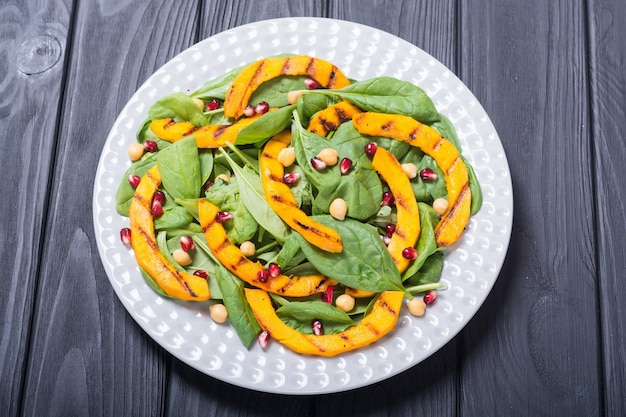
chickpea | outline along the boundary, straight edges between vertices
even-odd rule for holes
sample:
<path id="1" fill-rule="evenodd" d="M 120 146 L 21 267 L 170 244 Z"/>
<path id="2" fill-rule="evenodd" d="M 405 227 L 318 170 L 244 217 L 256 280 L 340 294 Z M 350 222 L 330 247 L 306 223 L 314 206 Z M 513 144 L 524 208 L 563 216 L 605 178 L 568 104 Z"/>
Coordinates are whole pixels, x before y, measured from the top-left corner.
<path id="1" fill-rule="evenodd" d="M 182 249 L 175 249 L 172 255 L 174 259 L 179 265 L 183 266 L 187 266 L 191 264 L 192 260 L 189 254 Z"/>
<path id="2" fill-rule="evenodd" d="M 143 155 L 145 150 L 144 145 L 140 143 L 134 142 L 129 145 L 128 150 L 128 155 L 132 162 L 139 160 Z"/>
<path id="3" fill-rule="evenodd" d="M 404 163 L 406 164 L 402 164 L 402 168 L 405 173 L 409 179 L 414 179 L 417 175 L 418 170 L 416 165 L 412 163 Z"/>
<path id="4" fill-rule="evenodd" d="M 349 312 L 350 311 L 354 308 L 355 304 L 355 298 L 348 294 L 343 294 L 339 296 L 338 296 L 335 302 L 336 306 L 340 309 L 345 312 Z"/>
<path id="5" fill-rule="evenodd" d="M 344 220 L 347 213 L 347 203 L 341 198 L 335 198 L 331 203 L 329 207 L 329 212 L 331 216 L 338 220 Z"/>
<path id="6" fill-rule="evenodd" d="M 225 322 L 227 322 L 226 321 L 228 317 L 228 312 L 225 306 L 222 304 L 217 303 L 210 306 L 209 309 L 210 317 L 217 323 L 221 324 Z"/>
<path id="7" fill-rule="evenodd" d="M 296 104 L 296 103 L 301 96 L 303 95 L 303 92 L 301 91 L 295 90 L 288 92 L 287 99 L 289 104 Z"/>
<path id="8" fill-rule="evenodd" d="M 202 100 L 197 98 L 193 98 L 193 100 L 196 104 L 201 110 L 204 110 L 205 105 L 203 101 Z"/>
<path id="9" fill-rule="evenodd" d="M 249 257 L 253 256 L 256 252 L 256 248 L 254 243 L 250 241 L 245 241 L 240 244 L 240 249 L 241 251 L 244 256 Z"/>
<path id="10" fill-rule="evenodd" d="M 292 165 L 295 161 L 296 160 L 296 156 L 295 149 L 292 147 L 286 147 L 281 150 L 277 156 L 277 159 L 283 166 L 288 167 Z"/>
<path id="11" fill-rule="evenodd" d="M 433 204 L 433 208 L 437 214 L 441 216 L 445 213 L 447 209 L 449 204 L 446 198 L 438 198 L 434 200 Z"/>
<path id="12" fill-rule="evenodd" d="M 230 183 L 230 177 L 225 174 L 218 174 L 220 175 L 216 176 L 215 181 L 216 182 L 220 179 L 226 182 L 226 183 Z"/>
<path id="13" fill-rule="evenodd" d="M 338 160 L 338 151 L 332 148 L 324 148 L 318 153 L 317 157 L 323 161 L 328 166 L 333 166 L 337 164 Z"/>
<path id="14" fill-rule="evenodd" d="M 409 311 L 413 316 L 420 317 L 424 315 L 425 313 L 426 307 L 426 303 L 420 298 L 414 298 L 407 303 L 407 306 Z"/>

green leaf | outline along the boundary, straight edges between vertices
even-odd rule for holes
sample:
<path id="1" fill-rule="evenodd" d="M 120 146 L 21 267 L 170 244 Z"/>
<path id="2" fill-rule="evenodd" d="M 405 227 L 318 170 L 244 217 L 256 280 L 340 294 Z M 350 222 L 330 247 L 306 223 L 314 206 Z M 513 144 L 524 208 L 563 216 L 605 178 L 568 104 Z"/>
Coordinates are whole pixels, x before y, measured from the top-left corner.
<path id="1" fill-rule="evenodd" d="M 337 334 L 356 324 L 356 322 L 347 314 L 338 308 L 328 303 L 321 301 L 303 301 L 301 302 L 290 302 L 280 307 L 276 310 L 276 314 L 288 325 L 305 334 L 312 334 L 312 328 L 311 324 L 313 320 L 320 320 L 324 328 L 324 334 Z"/>
<path id="2" fill-rule="evenodd" d="M 408 278 L 405 284 L 408 287 L 421 285 L 439 283 L 444 263 L 444 255 L 440 252 L 435 252 L 426 259 L 422 266 L 418 271 Z"/>
<path id="3" fill-rule="evenodd" d="M 200 126 L 207 125 L 208 121 L 202 110 L 190 96 L 182 92 L 175 92 L 160 99 L 151 106 L 148 112 L 148 116 L 150 120 L 169 118 L 173 118 L 177 120 L 188 121 L 195 126 Z"/>
<path id="4" fill-rule="evenodd" d="M 202 99 L 204 100 L 214 98 L 224 100 L 228 91 L 234 80 L 245 67 L 243 66 L 234 69 L 220 76 L 208 81 L 190 95 L 190 97 Z"/>
<path id="5" fill-rule="evenodd" d="M 301 248 L 307 258 L 320 273 L 333 278 L 346 286 L 364 290 L 378 292 L 386 290 L 404 291 L 398 270 L 381 240 L 377 229 L 373 226 L 349 219 L 338 221 L 329 216 L 311 216 L 317 221 L 336 230 L 340 234 L 343 244 L 343 250 L 339 253 L 330 253 L 322 250 L 312 245 L 297 233 L 298 240 Z"/>
<path id="6" fill-rule="evenodd" d="M 409 268 L 403 274 L 404 279 L 413 275 L 420 269 L 426 260 L 428 258 L 434 253 L 438 251 L 434 230 L 439 220 L 438 216 L 432 207 L 425 203 L 420 202 L 418 203 L 420 222 L 420 235 L 416 245 L 416 249 L 418 253 L 418 257 L 413 262 Z"/>
<path id="7" fill-rule="evenodd" d="M 313 115 L 318 112 L 337 102 L 333 97 L 320 94 L 305 94 L 299 98 L 296 104 L 299 118 L 304 127 L 308 129 L 309 122 Z"/>
<path id="8" fill-rule="evenodd" d="M 468 171 L 468 175 L 470 190 L 472 195 L 471 204 L 471 215 L 475 214 L 479 211 L 482 206 L 483 200 L 482 190 L 478 179 L 475 173 L 473 166 L 463 157 L 461 157 L 466 166 Z"/>
<path id="9" fill-rule="evenodd" d="M 428 155 L 424 155 L 420 163 L 417 167 L 419 172 L 423 169 L 428 168 L 432 169 L 437 175 L 437 180 L 429 180 L 423 181 L 427 189 L 433 200 L 439 198 L 446 198 L 448 194 L 444 174 L 434 159 Z"/>
<path id="10" fill-rule="evenodd" d="M 253 144 L 265 141 L 284 130 L 290 125 L 293 111 L 296 105 L 291 105 L 272 111 L 266 113 L 244 128 L 237 134 L 236 145 L 240 145 Z"/>
<path id="11" fill-rule="evenodd" d="M 183 228 L 189 225 L 194 219 L 192 215 L 183 207 L 179 205 L 174 205 L 166 210 L 165 208 L 162 215 L 154 218 L 154 227 L 156 231 L 161 230 Z"/>
<path id="12" fill-rule="evenodd" d="M 452 123 L 447 117 L 442 114 L 439 115 L 440 120 L 437 121 L 430 126 L 438 131 L 441 136 L 449 140 L 456 148 L 460 154 L 461 150 L 461 145 L 457 135 L 455 127 Z"/>
<path id="13" fill-rule="evenodd" d="M 158 152 L 157 165 L 161 176 L 163 187 L 172 197 L 184 199 L 189 198 L 195 198 L 199 196 L 202 183 L 200 169 L 200 164 L 196 142 L 194 137 L 188 137 L 174 143 L 167 148 Z"/>
<path id="14" fill-rule="evenodd" d="M 161 296 L 165 297 L 170 298 L 168 294 L 163 291 L 153 279 L 145 270 L 140 267 L 139 269 L 142 276 L 145 281 L 150 288 L 155 292 Z"/>
<path id="15" fill-rule="evenodd" d="M 205 197 L 208 201 L 217 206 L 223 211 L 232 213 L 233 219 L 223 224 L 230 240 L 236 244 L 251 239 L 256 232 L 258 225 L 253 216 L 245 204 L 241 195 L 240 177 L 233 177 L 230 183 L 219 181 L 211 187 L 206 190 Z"/>
<path id="16" fill-rule="evenodd" d="M 268 81 L 267 81 L 260 85 L 250 98 L 250 104 L 254 106 L 260 102 L 265 101 L 273 108 L 286 106 L 289 104 L 287 96 L 290 91 L 301 90 L 306 88 L 304 82 L 307 77 L 305 76 L 281 76 Z"/>

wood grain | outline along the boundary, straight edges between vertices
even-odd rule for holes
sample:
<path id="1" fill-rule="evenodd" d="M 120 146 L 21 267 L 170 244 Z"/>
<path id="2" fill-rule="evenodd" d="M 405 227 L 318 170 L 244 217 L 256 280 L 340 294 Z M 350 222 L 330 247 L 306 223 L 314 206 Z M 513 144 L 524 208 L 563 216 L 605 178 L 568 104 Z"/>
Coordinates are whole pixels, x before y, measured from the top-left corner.
<path id="1" fill-rule="evenodd" d="M 465 331 L 461 413 L 468 415 L 598 415 L 600 403 L 595 287 L 595 244 L 592 219 L 595 205 L 589 197 L 593 192 L 587 80 L 586 63 L 585 16 L 583 4 L 567 4 L 534 1 L 523 4 L 514 2 L 464 2 L 461 12 L 462 40 L 461 77 L 484 104 L 498 130 L 509 158 L 514 190 L 515 217 L 509 256 L 496 285 L 487 302 Z"/>
<path id="2" fill-rule="evenodd" d="M 602 354 L 605 416 L 626 416 L 626 401 L 623 392 L 626 381 L 626 368 L 623 364 L 626 353 L 626 316 L 623 308 L 626 291 L 624 276 L 626 269 L 626 247 L 624 233 L 626 226 L 626 190 L 624 186 L 626 175 L 626 143 L 623 138 L 626 131 L 626 75 L 624 71 L 626 59 L 626 28 L 623 23 L 626 19 L 626 3 L 618 1 L 591 1 L 589 8 L 590 58 L 593 151 L 596 170 L 594 175 L 596 191 L 596 213 L 598 248 L 598 276 L 600 289 L 599 298 L 603 349 Z"/>

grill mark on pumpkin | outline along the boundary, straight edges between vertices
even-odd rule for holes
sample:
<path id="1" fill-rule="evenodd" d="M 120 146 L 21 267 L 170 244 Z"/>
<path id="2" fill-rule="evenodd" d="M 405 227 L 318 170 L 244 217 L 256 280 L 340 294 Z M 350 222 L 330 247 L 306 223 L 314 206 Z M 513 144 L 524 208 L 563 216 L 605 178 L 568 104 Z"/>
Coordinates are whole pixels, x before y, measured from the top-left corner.
<path id="1" fill-rule="evenodd" d="M 272 194 L 270 197 L 271 199 L 280 204 L 282 204 L 291 207 L 298 208 L 297 205 L 298 204 L 294 204 L 291 202 L 285 201 L 280 194 Z"/>
<path id="2" fill-rule="evenodd" d="M 381 124 L 381 129 L 385 131 L 390 130 L 393 126 L 393 121 L 389 121 L 382 125 Z"/>
<path id="3" fill-rule="evenodd" d="M 211 135 L 214 139 L 216 139 L 225 133 L 225 132 L 229 126 L 230 125 L 219 125 Z"/>
<path id="4" fill-rule="evenodd" d="M 144 198 L 141 195 L 135 194 L 133 197 L 135 201 L 137 201 L 140 205 L 143 208 L 148 211 L 150 211 L 150 202 L 149 202 Z"/>
<path id="5" fill-rule="evenodd" d="M 446 170 L 446 174 L 451 177 L 451 173 L 456 166 L 460 161 L 460 157 L 458 155 L 452 163 L 451 163 L 450 167 Z"/>
<path id="6" fill-rule="evenodd" d="M 231 245 L 230 241 L 227 239 L 229 238 L 225 238 L 223 242 L 218 246 L 216 247 L 215 252 L 216 254 L 220 252 Z"/>
<path id="7" fill-rule="evenodd" d="M 446 224 L 451 220 L 456 209 L 461 203 L 465 194 L 469 189 L 469 183 L 465 183 L 458 196 L 455 202 L 446 214 L 445 217 L 440 220 L 440 225 L 436 228 L 438 229 L 434 234 L 437 239 L 440 234 L 442 229 L 444 229 Z"/>
<path id="8" fill-rule="evenodd" d="M 315 64 L 314 66 L 315 60 L 312 58 L 310 58 L 306 68 L 306 72 L 312 79 L 315 75 Z"/>
<path id="9" fill-rule="evenodd" d="M 291 59 L 290 58 L 286 58 L 286 59 L 281 70 L 281 74 L 284 75 L 289 73 L 290 67 L 290 63 Z"/>
<path id="10" fill-rule="evenodd" d="M 436 152 L 443 143 L 447 140 L 440 136 L 439 139 L 436 144 L 432 147 L 434 153 L 435 152 Z"/>

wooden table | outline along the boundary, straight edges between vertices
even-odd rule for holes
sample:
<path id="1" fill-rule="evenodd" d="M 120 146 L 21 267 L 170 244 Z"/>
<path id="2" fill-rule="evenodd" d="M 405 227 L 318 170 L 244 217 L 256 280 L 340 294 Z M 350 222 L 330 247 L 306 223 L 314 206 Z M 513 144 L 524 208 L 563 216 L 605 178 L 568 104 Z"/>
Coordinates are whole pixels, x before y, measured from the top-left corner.
<path id="1" fill-rule="evenodd" d="M 0 1 L 0 128 L 3 151 L 0 157 L 1 189 L 0 256 L 9 266 L 0 279 L 0 410 L 2 415 L 92 415 L 121 416 L 167 415 L 256 416 L 285 415 L 314 416 L 354 415 L 573 416 L 626 416 L 626 311 L 626 243 L 623 236 L 626 222 L 626 141 L 626 4 L 621 0 L 556 2 L 542 1 L 287 1 L 62 1 Z M 100 262 L 93 230 L 92 195 L 95 171 L 106 136 L 121 109 L 140 84 L 169 59 L 196 42 L 224 30 L 253 21 L 286 16 L 317 16 L 351 20 L 390 32 L 426 50 L 456 73 L 481 101 L 497 129 L 508 156 L 514 188 L 514 224 L 508 256 L 493 291 L 476 316 L 458 336 L 426 361 L 389 380 L 348 392 L 313 397 L 266 394 L 232 386 L 199 373 L 164 351 L 133 321 L 115 295 Z"/>

